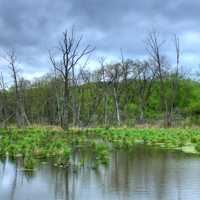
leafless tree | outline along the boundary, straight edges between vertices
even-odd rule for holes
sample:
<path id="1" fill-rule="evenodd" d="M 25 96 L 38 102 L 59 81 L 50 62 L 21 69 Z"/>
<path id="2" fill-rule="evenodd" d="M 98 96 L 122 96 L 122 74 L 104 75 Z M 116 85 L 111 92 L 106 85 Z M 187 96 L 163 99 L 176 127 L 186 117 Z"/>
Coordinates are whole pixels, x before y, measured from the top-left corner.
<path id="1" fill-rule="evenodd" d="M 108 80 L 111 84 L 113 89 L 113 95 L 115 111 L 116 115 L 117 125 L 120 126 L 121 124 L 121 120 L 120 107 L 119 103 L 120 97 L 120 87 L 121 71 L 121 63 L 115 63 L 117 64 L 109 65 L 106 70 Z"/>
<path id="2" fill-rule="evenodd" d="M 179 91 L 179 79 L 181 78 L 180 61 L 180 44 L 179 39 L 176 34 L 175 36 L 174 34 L 174 41 L 176 60 L 176 64 L 173 70 L 172 70 L 170 78 L 171 94 L 169 97 L 170 99 L 167 101 L 170 102 L 170 109 L 169 111 L 171 115 L 171 119 L 173 116 L 174 113 L 175 115 L 175 110 L 177 111 L 176 107 L 176 103 Z M 174 122 L 176 121 L 174 120 L 173 120 Z"/>
<path id="3" fill-rule="evenodd" d="M 179 82 L 178 83 L 179 79 L 180 74 L 181 76 L 180 67 L 180 43 L 179 39 L 175 34 L 174 39 L 174 43 L 176 54 L 176 60 L 175 73 L 173 73 L 174 75 L 173 74 L 172 86 L 173 96 L 172 94 L 173 102 L 172 107 L 176 106 L 174 104 L 174 103 L 178 94 Z"/>
<path id="4" fill-rule="evenodd" d="M 155 75 L 155 70 L 152 66 L 150 61 L 145 61 L 141 62 L 137 61 L 139 62 L 135 63 L 135 67 L 137 74 L 137 80 L 135 81 L 136 87 L 136 92 L 139 106 L 140 112 L 139 121 L 140 123 L 144 123 L 145 119 L 144 118 L 144 113 L 146 109 L 148 102 L 148 100 L 152 92 L 152 88 L 154 79 L 156 74 Z"/>
<path id="5" fill-rule="evenodd" d="M 156 69 L 158 80 L 159 78 L 160 92 L 160 99 L 162 107 L 164 107 L 165 112 L 164 117 L 164 126 L 168 127 L 171 126 L 171 114 L 167 99 L 166 92 L 165 84 L 164 84 L 166 76 L 167 66 L 165 58 L 161 53 L 161 48 L 164 42 L 165 41 L 160 40 L 159 35 L 157 31 L 153 30 L 154 31 L 150 32 L 146 41 L 146 48 L 151 58 L 154 63 L 155 71 Z"/>
<path id="6" fill-rule="evenodd" d="M 1 127 L 5 127 L 6 123 L 7 122 L 9 118 L 8 119 L 8 114 L 6 100 L 7 102 L 6 88 L 4 80 L 3 75 L 4 74 L 0 73 L 0 125 Z"/>
<path id="7" fill-rule="evenodd" d="M 129 82 L 130 77 L 133 81 L 135 78 L 132 72 L 133 72 L 133 69 L 130 69 L 133 67 L 132 62 L 131 60 L 125 60 L 124 57 L 122 49 L 121 50 L 121 68 L 122 84 L 121 84 L 124 89 L 124 93 L 123 91 L 125 102 L 125 106 L 124 111 L 125 109 L 125 115 L 129 114 L 128 113 L 128 104 L 130 99 Z M 131 76 L 132 74 L 132 78 Z"/>
<path id="8" fill-rule="evenodd" d="M 82 83 L 83 85 L 81 86 L 82 90 L 81 95 L 82 93 L 82 98 L 80 103 L 82 104 L 82 114 L 84 110 L 85 115 L 86 114 L 84 126 L 89 126 L 87 125 L 94 123 L 92 124 L 98 123 L 97 118 L 97 109 L 100 103 L 101 96 L 100 96 L 98 84 L 95 80 L 96 80 L 96 74 L 89 71 L 89 70 L 82 68 L 80 72 Z M 86 97 L 87 100 L 83 99 Z M 83 94 L 85 93 L 86 95 Z M 91 86 L 92 84 L 92 88 Z"/>
<path id="9" fill-rule="evenodd" d="M 59 48 L 58 46 L 59 54 L 59 59 L 56 59 L 56 56 L 53 56 L 51 52 L 49 55 L 50 55 L 50 60 L 55 69 L 61 74 L 64 82 L 63 109 L 62 127 L 67 130 L 69 126 L 69 111 L 70 83 L 70 74 L 74 69 L 80 61 L 82 59 L 86 56 L 90 55 L 94 49 L 89 45 L 88 44 L 85 48 L 81 49 L 81 43 L 83 38 L 82 36 L 78 37 L 75 36 L 74 30 L 73 27 L 71 31 L 66 30 L 63 34 L 63 38 L 61 42 L 59 42 Z"/>
<path id="10" fill-rule="evenodd" d="M 80 65 L 77 71 L 75 73 L 75 66 L 72 67 L 71 76 L 72 80 L 71 81 L 72 85 L 71 89 L 72 88 L 71 94 L 72 100 L 72 112 L 73 118 L 72 123 L 73 121 L 73 125 L 75 128 L 78 124 L 79 126 L 79 108 L 80 108 L 78 100 L 78 96 L 79 82 L 80 74 L 82 77 L 82 74 L 86 67 L 89 59 L 89 56 L 88 56 L 84 63 Z"/>
<path id="11" fill-rule="evenodd" d="M 73 123 L 74 128 L 77 124 L 78 122 L 77 115 L 78 117 L 78 112 L 77 97 L 77 90 L 78 84 L 77 77 L 75 73 L 75 69 L 76 68 L 72 67 L 72 94 L 71 92 L 72 96 L 72 106 L 73 122 Z"/>
<path id="12" fill-rule="evenodd" d="M 55 93 L 56 109 L 56 114 L 57 112 L 56 117 L 57 119 L 55 120 L 61 127 L 62 123 L 62 110 L 63 106 L 62 102 L 61 95 L 63 92 L 63 85 L 61 79 L 62 81 L 60 73 L 57 71 L 55 67 L 53 69 L 53 85 L 51 86 L 52 88 L 55 92 L 54 95 Z"/>
<path id="13" fill-rule="evenodd" d="M 9 68 L 11 72 L 14 84 L 15 96 L 15 100 L 16 112 L 15 110 L 16 120 L 17 126 L 20 127 L 30 124 L 24 108 L 21 91 L 20 84 L 18 76 L 19 71 L 17 68 L 17 59 L 16 54 L 14 50 L 13 50 L 9 52 L 8 51 L 6 59 L 8 63 Z"/>
<path id="14" fill-rule="evenodd" d="M 97 81 L 99 84 L 100 82 L 99 87 L 101 90 L 102 97 L 103 101 L 103 109 L 104 113 L 103 120 L 104 126 L 107 126 L 108 124 L 108 107 L 109 91 L 109 86 L 106 73 L 106 62 L 105 64 L 106 59 L 104 57 L 100 57 L 102 58 L 99 58 L 99 62 L 100 66 L 99 70 L 97 70 Z"/>

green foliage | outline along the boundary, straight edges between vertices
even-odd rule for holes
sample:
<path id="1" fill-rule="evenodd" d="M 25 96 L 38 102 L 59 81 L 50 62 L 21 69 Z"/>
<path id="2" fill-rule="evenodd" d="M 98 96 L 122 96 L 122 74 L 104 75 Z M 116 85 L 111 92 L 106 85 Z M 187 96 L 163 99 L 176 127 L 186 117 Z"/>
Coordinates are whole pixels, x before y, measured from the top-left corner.
<path id="1" fill-rule="evenodd" d="M 95 157 L 95 160 L 93 168 L 95 168 L 101 164 L 106 165 L 108 164 L 109 158 L 109 150 L 107 145 L 105 144 L 99 144 L 93 143 L 92 147 L 92 151 Z"/>
<path id="2" fill-rule="evenodd" d="M 36 159 L 35 159 L 31 157 L 25 157 L 23 161 L 24 161 L 23 165 L 25 170 L 33 170 L 36 164 Z"/>
<path id="3" fill-rule="evenodd" d="M 14 158 L 19 156 L 24 158 L 24 163 L 26 167 L 31 168 L 33 168 L 31 166 L 35 163 L 33 158 L 41 158 L 58 157 L 63 159 L 61 160 L 66 160 L 66 162 L 69 158 L 70 152 L 70 148 L 67 141 L 66 141 L 62 138 L 59 133 L 56 132 L 39 129 L 22 129 L 24 130 L 18 129 L 11 129 L 2 133 L 0 143 L 0 153 L 3 154 L 9 153 L 9 156 L 14 157 Z M 59 134 L 59 135 L 57 139 L 57 135 Z"/>
<path id="4" fill-rule="evenodd" d="M 43 77 L 42 79 L 35 82 L 24 90 L 25 106 L 26 113 L 31 123 L 39 123 L 52 124 L 56 125 L 59 124 L 59 115 L 62 111 L 63 101 L 62 97 L 63 89 L 62 80 L 58 79 L 56 83 L 53 77 L 49 76 L 51 78 Z M 80 106 L 79 120 L 83 126 L 104 126 L 105 102 L 105 93 L 107 96 L 107 123 L 109 126 L 116 125 L 115 108 L 115 103 L 113 99 L 113 89 L 112 84 L 104 85 L 98 82 L 91 82 L 78 86 L 76 89 L 76 97 L 77 105 Z M 169 80 L 164 82 L 167 100 L 170 107 L 173 103 L 174 110 L 173 114 L 176 119 L 177 114 L 183 118 L 191 118 L 190 123 L 200 125 L 200 121 L 198 120 L 200 117 L 200 86 L 199 82 L 178 78 L 178 89 L 176 97 L 173 97 L 173 90 L 171 87 L 170 77 Z M 126 87 L 122 82 L 119 86 L 119 103 L 122 125 L 126 125 L 131 127 L 135 125 L 140 115 L 141 107 L 141 99 L 137 90 L 138 80 L 129 80 Z M 146 100 L 144 108 L 144 117 L 147 122 L 157 122 L 157 120 L 163 118 L 164 108 L 161 104 L 160 97 L 160 92 L 159 81 L 154 80 L 151 91 L 148 98 Z M 8 113 L 11 114 L 15 110 L 14 95 L 14 91 L 11 89 L 6 91 L 7 95 Z M 71 125 L 73 120 L 72 118 L 73 114 L 72 106 L 72 99 L 69 99 L 69 121 Z M 55 86 L 59 86 L 59 91 L 55 92 Z M 15 122 L 14 117 L 8 122 L 13 123 Z M 73 92 L 75 88 L 71 88 Z"/>
<path id="5" fill-rule="evenodd" d="M 62 132 L 38 128 L 17 129 L 13 128 L 14 129 L 8 129 L 0 130 L 0 153 L 3 157 L 7 154 L 14 159 L 20 156 L 24 161 L 24 169 L 33 169 L 37 162 L 37 159 L 49 159 L 53 161 L 55 166 L 66 167 L 70 165 L 70 157 L 76 150 L 83 151 L 88 150 L 92 153 L 94 160 L 92 167 L 96 169 L 99 165 L 107 165 L 109 162 L 109 155 L 110 151 L 118 149 L 128 150 L 132 150 L 135 146 L 140 144 L 147 145 L 154 147 L 164 148 L 178 150 L 190 153 L 200 153 L 200 129 L 179 129 L 181 128 L 163 129 L 150 128 L 148 129 L 126 128 L 101 128 L 78 130 L 72 129 L 67 132 Z M 85 160 L 81 160 L 75 168 L 79 169 L 84 164 Z"/>
<path id="6" fill-rule="evenodd" d="M 196 149 L 200 154 L 200 143 L 199 141 L 196 145 Z"/>

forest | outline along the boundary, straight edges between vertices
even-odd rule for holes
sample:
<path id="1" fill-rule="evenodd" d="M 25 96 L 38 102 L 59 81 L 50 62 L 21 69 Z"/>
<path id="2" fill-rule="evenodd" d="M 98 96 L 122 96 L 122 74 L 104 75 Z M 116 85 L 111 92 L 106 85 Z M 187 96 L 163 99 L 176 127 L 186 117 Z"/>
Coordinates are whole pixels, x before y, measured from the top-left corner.
<path id="1" fill-rule="evenodd" d="M 19 64 L 15 50 L 10 50 L 2 59 L 7 63 L 6 66 L 10 72 L 11 85 L 7 85 L 3 73 L 1 73 L 0 82 L 0 126 L 5 127 L 16 124 L 18 128 L 33 125 L 46 125 L 59 126 L 66 130 L 71 127 L 128 127 L 140 126 L 173 127 L 181 127 L 199 125 L 200 105 L 200 84 L 197 78 L 198 72 L 194 75 L 190 76 L 183 70 L 184 66 L 181 65 L 181 54 L 179 38 L 175 35 L 173 37 L 175 63 L 170 63 L 167 57 L 162 50 L 165 44 L 161 38 L 158 32 L 154 30 L 148 34 L 144 44 L 147 54 L 147 58 L 143 59 L 133 59 L 125 57 L 122 48 L 120 51 L 120 60 L 116 62 L 107 61 L 104 57 L 98 58 L 98 65 L 89 69 L 87 65 L 91 55 L 95 51 L 95 47 L 88 45 L 84 46 L 84 37 L 78 34 L 73 28 L 64 32 L 60 41 L 55 49 L 49 51 L 49 61 L 52 66 L 47 74 L 32 81 L 24 79 L 18 66 Z"/>

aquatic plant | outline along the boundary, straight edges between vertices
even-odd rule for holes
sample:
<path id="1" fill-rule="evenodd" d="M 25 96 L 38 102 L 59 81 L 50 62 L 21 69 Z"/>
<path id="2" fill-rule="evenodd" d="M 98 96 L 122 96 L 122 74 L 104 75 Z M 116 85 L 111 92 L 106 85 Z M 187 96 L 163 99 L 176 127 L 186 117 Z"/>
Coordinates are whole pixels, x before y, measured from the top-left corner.
<path id="1" fill-rule="evenodd" d="M 94 155 L 94 166 L 98 166 L 100 164 L 107 165 L 109 160 L 109 149 L 107 145 L 103 144 L 95 144 L 95 146 L 93 146 L 92 151 Z"/>
<path id="2" fill-rule="evenodd" d="M 196 144 L 195 148 L 200 154 L 200 142 Z"/>
<path id="3" fill-rule="evenodd" d="M 25 157 L 23 161 L 23 166 L 25 170 L 33 170 L 36 164 L 36 159 L 29 157 Z"/>
<path id="4" fill-rule="evenodd" d="M 51 158 L 56 166 L 62 166 L 64 167 L 69 165 L 70 157 L 75 150 L 83 151 L 85 149 L 90 149 L 94 158 L 94 168 L 96 168 L 102 164 L 108 164 L 109 160 L 109 153 L 111 150 L 122 149 L 130 150 L 134 148 L 134 146 L 138 144 L 149 145 L 154 147 L 183 150 L 190 145 L 190 152 L 196 153 L 200 151 L 200 129 L 162 129 L 151 128 L 147 129 L 125 128 L 93 128 L 81 130 L 75 129 L 71 129 L 66 132 L 42 128 L 32 128 L 20 129 L 12 128 L 10 129 L 4 129 L 0 131 L 0 155 L 4 155 L 9 154 L 9 156 L 15 158 L 21 156 L 25 161 L 25 166 L 33 166 L 35 159 L 46 159 Z"/>

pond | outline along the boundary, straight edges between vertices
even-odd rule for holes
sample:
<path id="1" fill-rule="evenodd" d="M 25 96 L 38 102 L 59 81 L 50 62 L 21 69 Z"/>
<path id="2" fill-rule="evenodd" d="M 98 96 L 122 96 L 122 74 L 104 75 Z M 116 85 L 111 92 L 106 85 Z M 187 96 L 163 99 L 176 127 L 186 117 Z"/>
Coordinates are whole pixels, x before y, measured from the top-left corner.
<path id="1" fill-rule="evenodd" d="M 140 146 L 131 151 L 114 151 L 110 157 L 109 165 L 99 167 L 95 170 L 91 168 L 89 163 L 76 170 L 70 169 L 65 169 L 54 166 L 51 162 L 47 163 L 40 162 L 34 171 L 22 171 L 20 161 L 13 161 L 6 159 L 0 161 L 0 200 L 130 200 L 196 200 L 200 200 L 200 158 L 197 156 L 191 156 L 178 152 L 173 152 Z"/>

